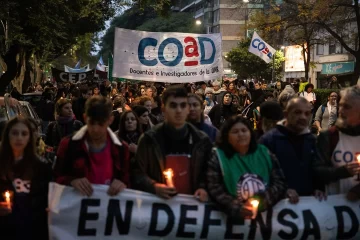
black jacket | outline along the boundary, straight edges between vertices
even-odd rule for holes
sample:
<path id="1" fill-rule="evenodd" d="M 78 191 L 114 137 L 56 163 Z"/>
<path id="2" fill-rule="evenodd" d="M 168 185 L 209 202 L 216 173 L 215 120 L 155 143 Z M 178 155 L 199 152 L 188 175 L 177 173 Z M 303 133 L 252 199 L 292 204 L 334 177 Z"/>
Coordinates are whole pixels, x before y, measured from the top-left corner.
<path id="1" fill-rule="evenodd" d="M 33 240 L 48 240 L 48 232 L 47 213 L 46 209 L 48 206 L 48 189 L 49 183 L 52 179 L 52 170 L 50 165 L 39 159 L 38 159 L 33 167 L 34 173 L 31 182 L 29 197 L 26 199 L 31 202 L 27 202 L 31 208 L 29 211 L 31 215 L 30 222 L 27 222 L 25 226 L 15 220 L 16 216 L 23 215 L 20 211 L 16 212 L 15 208 L 11 215 L 0 217 L 0 239 L 18 240 L 22 239 Z M 12 181 L 8 179 L 0 179 L 0 192 L 3 193 L 8 190 L 15 192 L 15 189 Z M 17 202 L 17 197 L 15 196 L 13 201 Z M 1 199 L 4 196 L 0 196 Z M 0 200 L 4 202 L 4 199 Z"/>

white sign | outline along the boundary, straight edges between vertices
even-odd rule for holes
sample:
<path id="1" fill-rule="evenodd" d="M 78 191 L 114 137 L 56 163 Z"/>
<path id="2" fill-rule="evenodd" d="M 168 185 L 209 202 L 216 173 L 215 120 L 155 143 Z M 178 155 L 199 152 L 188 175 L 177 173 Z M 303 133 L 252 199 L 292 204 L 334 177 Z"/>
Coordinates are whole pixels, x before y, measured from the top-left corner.
<path id="1" fill-rule="evenodd" d="M 249 48 L 249 52 L 250 52 L 259 57 L 267 63 L 270 63 L 272 60 L 273 55 L 275 54 L 276 50 L 273 48 L 259 37 L 259 35 L 255 32 L 254 32 Z"/>
<path id="2" fill-rule="evenodd" d="M 289 46 L 285 47 L 285 72 L 301 72 L 305 71 L 304 58 L 302 53 L 303 49 L 300 45 L 296 45 L 292 46 Z"/>
<path id="3" fill-rule="evenodd" d="M 221 34 L 200 34 L 148 32 L 138 31 L 116 28 L 114 50 L 113 77 L 139 80 L 163 82 L 178 83 L 203 81 L 212 80 L 221 77 L 223 71 L 222 54 L 221 45 L 222 41 Z"/>
<path id="4" fill-rule="evenodd" d="M 360 239 L 359 224 L 360 215 L 359 202 L 351 203 L 346 200 L 344 195 L 335 195 L 328 197 L 327 201 L 320 202 L 313 197 L 301 197 L 299 204 L 294 205 L 285 200 L 278 203 L 273 209 L 258 215 L 255 220 L 232 220 L 218 210 L 214 204 L 202 204 L 189 195 L 179 195 L 170 200 L 163 200 L 151 194 L 130 190 L 123 191 L 116 197 L 111 197 L 107 195 L 108 186 L 94 186 L 94 192 L 91 198 L 84 198 L 72 188 L 51 183 L 49 193 L 49 217 L 50 239 L 85 240 L 136 239 L 260 239 Z"/>

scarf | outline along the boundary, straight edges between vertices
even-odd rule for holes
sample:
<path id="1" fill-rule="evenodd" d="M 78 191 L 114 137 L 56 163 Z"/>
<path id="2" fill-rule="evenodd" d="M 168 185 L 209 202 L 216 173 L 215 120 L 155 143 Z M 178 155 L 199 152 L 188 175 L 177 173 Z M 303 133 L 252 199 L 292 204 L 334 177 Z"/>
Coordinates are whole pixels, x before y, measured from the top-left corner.
<path id="1" fill-rule="evenodd" d="M 57 118 L 57 122 L 60 124 L 66 124 L 74 120 L 74 114 L 73 116 L 67 117 L 58 116 Z"/>

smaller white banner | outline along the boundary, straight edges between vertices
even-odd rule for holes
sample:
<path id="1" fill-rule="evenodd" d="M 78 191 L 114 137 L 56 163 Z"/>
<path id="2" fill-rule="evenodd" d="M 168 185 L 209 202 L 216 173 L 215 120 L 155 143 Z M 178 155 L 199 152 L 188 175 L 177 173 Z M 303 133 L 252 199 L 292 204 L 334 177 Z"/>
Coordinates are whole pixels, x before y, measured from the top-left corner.
<path id="1" fill-rule="evenodd" d="M 275 54 L 276 50 L 273 48 L 259 37 L 259 35 L 255 32 L 254 32 L 249 48 L 249 52 L 250 52 L 259 57 L 267 63 L 270 63 L 272 60 L 273 55 Z"/>
<path id="2" fill-rule="evenodd" d="M 138 31 L 116 28 L 114 50 L 113 77 L 149 81 L 177 83 L 192 82 L 212 80 L 221 77 L 223 73 L 222 52 L 221 47 L 222 41 L 221 34 L 201 34 L 149 32 Z"/>
<path id="3" fill-rule="evenodd" d="M 89 198 L 83 197 L 77 192 L 73 188 L 51 183 L 49 189 L 49 221 L 50 239 L 57 240 L 107 240 L 124 239 L 128 240 L 153 239 L 269 239 L 273 240 L 280 239 L 360 239 L 359 224 L 360 214 L 359 207 L 360 201 L 351 203 L 346 200 L 345 195 L 337 195 L 329 196 L 327 200 L 320 202 L 313 197 L 301 197 L 298 204 L 290 204 L 287 199 L 281 201 L 272 209 L 257 216 L 254 220 L 230 219 L 213 204 L 201 204 L 193 196 L 180 194 L 172 199 L 168 200 L 161 199 L 154 195 L 148 193 L 126 189 L 117 196 L 111 197 L 106 194 L 109 186 L 99 185 L 93 185 L 94 189 L 93 195 Z"/>

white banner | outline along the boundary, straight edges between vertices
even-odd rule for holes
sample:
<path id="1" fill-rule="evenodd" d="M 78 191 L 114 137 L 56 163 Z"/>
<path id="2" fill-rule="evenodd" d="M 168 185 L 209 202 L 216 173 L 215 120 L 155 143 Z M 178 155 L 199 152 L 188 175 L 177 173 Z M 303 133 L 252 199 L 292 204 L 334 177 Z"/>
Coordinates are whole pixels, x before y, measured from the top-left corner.
<path id="1" fill-rule="evenodd" d="M 87 72 L 92 70 L 89 68 L 89 64 L 81 68 L 72 68 L 68 66 L 64 65 L 64 70 L 65 72 L 74 73 L 82 73 Z"/>
<path id="2" fill-rule="evenodd" d="M 222 54 L 221 45 L 222 41 L 221 34 L 201 34 L 150 32 L 138 31 L 116 28 L 114 50 L 114 58 L 113 77 L 150 81 L 178 83 L 212 80 L 221 77 L 223 72 Z"/>
<path id="3" fill-rule="evenodd" d="M 250 52 L 259 57 L 267 63 L 270 63 L 272 60 L 273 55 L 275 54 L 276 50 L 273 48 L 259 37 L 259 35 L 255 32 L 254 32 L 249 48 L 249 52 Z"/>
<path id="4" fill-rule="evenodd" d="M 179 195 L 170 200 L 163 200 L 151 194 L 130 190 L 123 191 L 116 197 L 111 197 L 107 195 L 108 186 L 94 186 L 93 196 L 89 198 L 84 198 L 72 188 L 52 183 L 51 182 L 49 194 L 49 217 L 50 239 L 63 240 L 75 240 L 79 239 L 88 240 L 107 240 L 120 238 L 129 240 L 148 239 L 328 239 L 360 239 L 359 224 L 360 213 L 359 208 L 359 201 L 355 203 L 347 202 L 344 195 L 338 195 L 330 196 L 326 202 L 320 202 L 313 197 L 300 197 L 300 204 L 292 205 L 286 200 L 279 202 L 273 209 L 258 215 L 254 220 L 242 220 L 232 221 L 223 213 L 217 210 L 216 206 L 212 204 L 201 204 L 190 195 Z"/>

